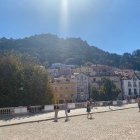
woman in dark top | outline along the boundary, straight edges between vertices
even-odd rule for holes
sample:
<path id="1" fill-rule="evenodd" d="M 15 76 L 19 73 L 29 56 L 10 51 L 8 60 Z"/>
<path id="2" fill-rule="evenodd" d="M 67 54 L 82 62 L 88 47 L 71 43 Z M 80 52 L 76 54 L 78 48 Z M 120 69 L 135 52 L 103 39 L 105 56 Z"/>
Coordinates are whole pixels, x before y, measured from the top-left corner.
<path id="1" fill-rule="evenodd" d="M 90 101 L 87 101 L 87 117 L 89 120 L 89 114 L 90 116 L 90 120 L 92 118 L 91 109 L 92 105 Z"/>
<path id="2" fill-rule="evenodd" d="M 59 108 L 58 104 L 55 104 L 54 106 L 54 110 L 55 114 L 54 121 L 57 122 L 58 120 L 58 114 Z"/>

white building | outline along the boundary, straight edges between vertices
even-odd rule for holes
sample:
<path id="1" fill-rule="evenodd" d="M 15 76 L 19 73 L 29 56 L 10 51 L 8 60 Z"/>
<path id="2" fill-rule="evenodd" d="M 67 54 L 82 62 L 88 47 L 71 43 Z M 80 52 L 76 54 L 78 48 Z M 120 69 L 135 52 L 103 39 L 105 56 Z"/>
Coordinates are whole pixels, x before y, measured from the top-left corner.
<path id="1" fill-rule="evenodd" d="M 138 96 L 139 94 L 140 96 L 140 79 L 138 79 L 134 74 L 134 76 L 130 78 L 125 78 L 127 77 L 123 78 L 122 79 L 122 87 L 124 99 L 130 98 L 134 98 Z"/>
<path id="2" fill-rule="evenodd" d="M 78 74 L 76 76 L 77 91 L 76 98 L 77 101 L 86 101 L 89 97 L 88 82 L 89 84 L 88 77 L 88 76 L 82 73 Z"/>
<path id="3" fill-rule="evenodd" d="M 54 78 L 60 76 L 59 71 L 58 69 L 48 69 L 48 72 L 52 78 Z"/>
<path id="4" fill-rule="evenodd" d="M 69 77 L 73 74 L 73 69 L 77 66 L 73 65 L 67 65 L 60 63 L 55 63 L 53 64 L 52 64 L 51 68 L 49 70 L 50 75 L 53 77 L 58 77 L 62 76 Z"/>

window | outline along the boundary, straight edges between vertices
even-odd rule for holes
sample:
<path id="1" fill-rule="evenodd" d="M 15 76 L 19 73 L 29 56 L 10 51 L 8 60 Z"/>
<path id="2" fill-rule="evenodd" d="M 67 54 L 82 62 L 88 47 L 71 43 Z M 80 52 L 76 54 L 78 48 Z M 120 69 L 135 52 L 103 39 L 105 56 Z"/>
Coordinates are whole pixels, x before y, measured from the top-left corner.
<path id="1" fill-rule="evenodd" d="M 128 92 L 129 95 L 133 94 L 131 93 L 131 89 L 129 89 Z"/>
<path id="2" fill-rule="evenodd" d="M 70 82 L 70 80 L 68 79 L 66 79 L 66 82 Z"/>
<path id="3" fill-rule="evenodd" d="M 128 87 L 131 87 L 132 86 L 130 81 L 129 83 L 128 81 Z"/>
<path id="4" fill-rule="evenodd" d="M 80 92 L 80 88 L 78 86 L 77 88 L 77 92 Z"/>
<path id="5" fill-rule="evenodd" d="M 133 82 L 133 86 L 136 87 L 137 87 L 136 82 Z"/>
<path id="6" fill-rule="evenodd" d="M 93 82 L 96 82 L 96 78 L 93 78 Z"/>
<path id="7" fill-rule="evenodd" d="M 81 88 L 81 92 L 84 92 L 84 90 L 85 89 Z"/>
<path id="8" fill-rule="evenodd" d="M 81 76 L 81 80 L 83 81 L 83 76 Z"/>
<path id="9" fill-rule="evenodd" d="M 134 95 L 137 95 L 137 91 L 138 90 L 134 89 Z"/>
<path id="10" fill-rule="evenodd" d="M 77 94 L 77 99 L 80 100 L 80 96 L 81 95 Z"/>

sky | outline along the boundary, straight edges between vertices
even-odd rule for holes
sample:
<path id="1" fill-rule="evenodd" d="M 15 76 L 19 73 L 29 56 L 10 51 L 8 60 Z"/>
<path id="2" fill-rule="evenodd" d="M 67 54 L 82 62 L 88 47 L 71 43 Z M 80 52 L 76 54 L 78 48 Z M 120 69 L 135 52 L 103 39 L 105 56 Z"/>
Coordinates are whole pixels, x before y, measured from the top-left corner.
<path id="1" fill-rule="evenodd" d="M 79 37 L 87 41 L 89 45 L 95 46 L 103 50 L 113 53 L 122 54 L 126 52 L 131 53 L 135 50 L 140 49 L 140 0 L 0 0 L 0 38 L 4 37 L 9 38 L 22 38 L 37 34 L 46 33 L 52 33 L 64 38 L 71 37 Z"/>

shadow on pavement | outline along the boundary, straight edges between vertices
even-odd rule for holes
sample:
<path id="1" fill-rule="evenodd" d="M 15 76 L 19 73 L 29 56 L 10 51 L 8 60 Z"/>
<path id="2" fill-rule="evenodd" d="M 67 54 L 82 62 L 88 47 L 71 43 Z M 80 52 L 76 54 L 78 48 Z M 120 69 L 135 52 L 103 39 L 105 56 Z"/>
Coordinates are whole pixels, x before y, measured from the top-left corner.
<path id="1" fill-rule="evenodd" d="M 43 114 L 46 114 L 44 113 L 29 113 L 29 114 L 15 115 L 14 115 L 0 116 L 0 120 L 5 121 L 15 120 L 19 120 L 32 117 L 35 116 L 39 116 Z"/>

